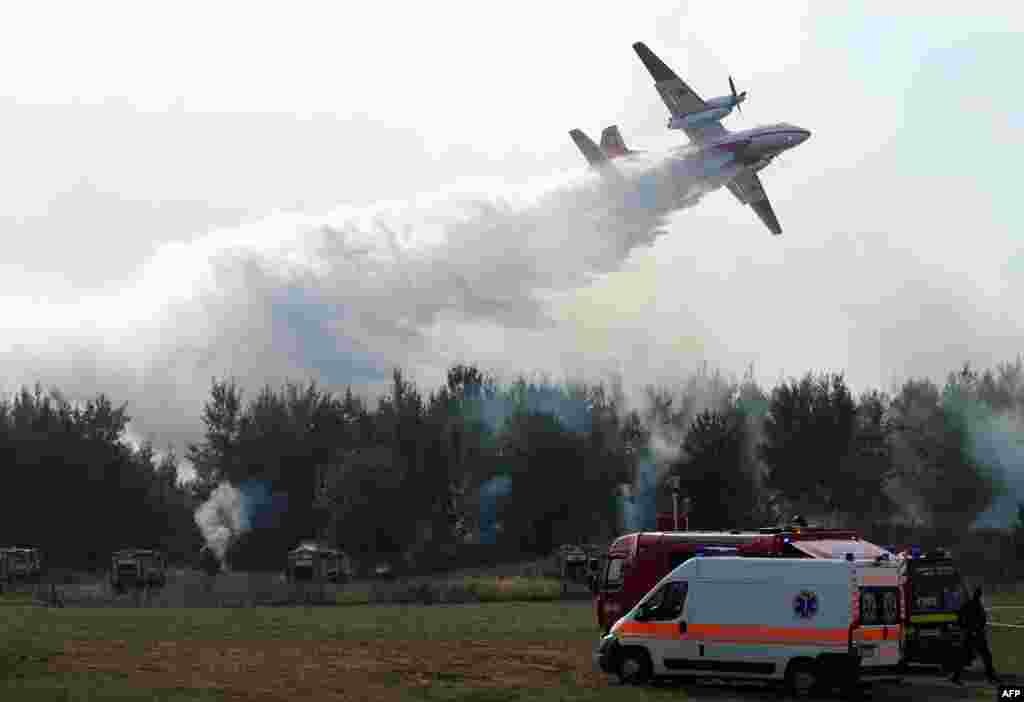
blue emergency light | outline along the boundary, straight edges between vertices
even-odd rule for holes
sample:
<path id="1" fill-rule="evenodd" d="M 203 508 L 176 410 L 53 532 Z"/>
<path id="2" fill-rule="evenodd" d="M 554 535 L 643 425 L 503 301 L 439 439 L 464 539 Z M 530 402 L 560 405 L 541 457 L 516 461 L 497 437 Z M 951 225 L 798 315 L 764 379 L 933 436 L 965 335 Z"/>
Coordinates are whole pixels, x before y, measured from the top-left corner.
<path id="1" fill-rule="evenodd" d="M 912 546 L 910 551 L 912 558 L 919 558 L 921 555 L 921 551 L 920 547 L 916 546 Z"/>

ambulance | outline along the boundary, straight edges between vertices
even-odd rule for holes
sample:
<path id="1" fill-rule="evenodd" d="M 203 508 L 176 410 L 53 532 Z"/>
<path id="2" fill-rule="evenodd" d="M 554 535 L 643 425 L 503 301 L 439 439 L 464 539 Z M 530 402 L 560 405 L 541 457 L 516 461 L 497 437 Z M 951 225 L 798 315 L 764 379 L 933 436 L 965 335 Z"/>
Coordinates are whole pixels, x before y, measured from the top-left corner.
<path id="1" fill-rule="evenodd" d="M 630 610 L 651 588 L 677 566 L 696 556 L 729 555 L 753 557 L 824 558 L 843 557 L 852 550 L 856 558 L 874 558 L 887 553 L 884 549 L 861 539 L 855 531 L 792 526 L 788 528 L 763 528 L 756 531 L 727 531 L 647 532 L 624 535 L 615 540 L 607 551 L 603 572 L 594 585 L 594 604 L 597 623 L 602 633 L 607 633 L 614 621 Z"/>
<path id="2" fill-rule="evenodd" d="M 783 682 L 795 694 L 836 687 L 852 689 L 862 680 L 900 677 L 902 649 L 898 564 L 884 557 L 856 561 L 852 553 L 845 558 L 805 559 L 733 557 L 698 557 L 683 563 L 663 579 L 603 637 L 594 653 L 594 664 L 605 673 L 617 674 L 623 682 L 640 684 L 654 677 L 672 676 L 753 679 Z"/>

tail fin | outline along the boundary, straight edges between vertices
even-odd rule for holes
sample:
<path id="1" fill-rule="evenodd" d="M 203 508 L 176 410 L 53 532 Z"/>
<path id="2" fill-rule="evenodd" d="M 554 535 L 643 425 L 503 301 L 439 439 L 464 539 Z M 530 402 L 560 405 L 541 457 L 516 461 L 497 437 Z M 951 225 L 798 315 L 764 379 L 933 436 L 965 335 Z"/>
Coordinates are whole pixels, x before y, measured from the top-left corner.
<path id="1" fill-rule="evenodd" d="M 626 146 L 617 125 L 612 125 L 605 128 L 602 133 L 600 146 L 602 151 L 610 158 L 614 158 L 628 154 L 629 150 Z"/>
<path id="2" fill-rule="evenodd" d="M 591 166 L 602 166 L 609 163 L 609 158 L 585 133 L 578 129 L 573 129 L 569 133 L 572 138 Z"/>
<path id="3" fill-rule="evenodd" d="M 578 129 L 574 129 L 568 132 L 592 168 L 598 169 L 603 177 L 611 182 L 622 183 L 624 179 L 622 174 L 615 168 L 607 154 L 584 133 Z"/>

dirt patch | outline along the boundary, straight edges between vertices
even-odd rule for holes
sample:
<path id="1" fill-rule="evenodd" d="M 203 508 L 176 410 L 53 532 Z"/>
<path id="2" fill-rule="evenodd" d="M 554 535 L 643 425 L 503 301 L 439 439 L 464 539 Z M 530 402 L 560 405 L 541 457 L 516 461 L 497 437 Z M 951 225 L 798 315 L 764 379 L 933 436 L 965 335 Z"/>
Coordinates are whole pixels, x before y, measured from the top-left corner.
<path id="1" fill-rule="evenodd" d="M 81 641 L 65 643 L 63 654 L 50 661 L 54 672 L 91 671 L 124 674 L 139 688 L 162 687 L 215 688 L 223 690 L 228 699 L 265 702 L 301 699 L 343 701 L 396 699 L 411 687 L 444 683 L 473 688 L 538 688 L 569 683 L 585 688 L 607 684 L 603 677 L 591 670 L 590 647 L 587 643 L 482 641 L 348 641 L 326 642 L 298 641 L 170 641 L 153 643 L 141 649 L 116 641 Z"/>

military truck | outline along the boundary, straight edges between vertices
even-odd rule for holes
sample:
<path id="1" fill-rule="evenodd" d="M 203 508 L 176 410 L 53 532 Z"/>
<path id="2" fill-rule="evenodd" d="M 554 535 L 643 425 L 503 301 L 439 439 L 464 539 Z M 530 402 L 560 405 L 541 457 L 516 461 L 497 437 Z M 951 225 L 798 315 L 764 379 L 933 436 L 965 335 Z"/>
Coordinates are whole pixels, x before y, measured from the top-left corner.
<path id="1" fill-rule="evenodd" d="M 349 560 L 346 555 L 339 551 L 314 542 L 302 542 L 299 546 L 289 552 L 287 560 L 286 575 L 288 582 L 304 582 L 311 581 L 336 583 L 345 581 L 351 575 L 351 568 Z"/>
<path id="2" fill-rule="evenodd" d="M 39 549 L 28 547 L 9 547 L 0 549 L 0 571 L 7 582 L 34 580 L 42 574 L 42 559 Z"/>
<path id="3" fill-rule="evenodd" d="M 560 576 L 563 581 L 576 582 L 584 582 L 587 575 L 588 553 L 582 546 L 565 544 L 558 549 L 556 558 L 558 563 Z"/>
<path id="4" fill-rule="evenodd" d="M 121 549 L 112 555 L 110 580 L 113 589 L 120 594 L 132 588 L 161 587 L 166 584 L 166 558 L 162 552 L 151 549 Z"/>

